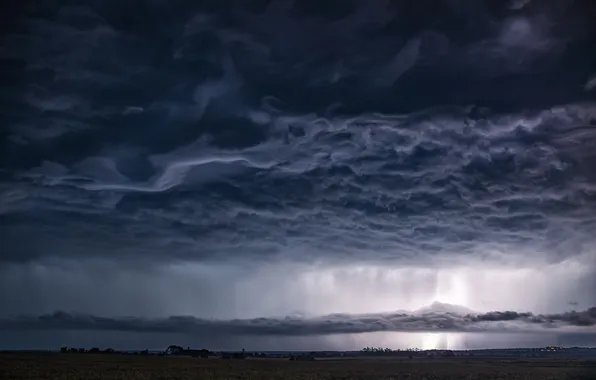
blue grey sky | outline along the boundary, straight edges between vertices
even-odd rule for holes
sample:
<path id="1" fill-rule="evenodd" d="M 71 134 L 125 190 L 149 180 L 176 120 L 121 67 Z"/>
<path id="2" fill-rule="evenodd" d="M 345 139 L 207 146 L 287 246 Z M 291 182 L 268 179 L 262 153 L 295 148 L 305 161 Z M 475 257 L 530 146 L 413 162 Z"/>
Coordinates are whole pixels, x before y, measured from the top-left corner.
<path id="1" fill-rule="evenodd" d="M 214 349 L 353 349 L 368 346 L 443 348 L 467 348 L 565 344 L 596 345 L 596 49 L 596 7 L 589 1 L 451 1 L 329 1 L 314 3 L 293 1 L 205 2 L 155 0 L 144 2 L 83 1 L 77 5 L 59 0 L 43 3 L 25 3 L 4 12 L 7 21 L 0 40 L 1 78 L 0 191 L 0 348 L 55 348 L 63 344 L 125 348 L 161 348 L 173 344 L 209 346 Z"/>

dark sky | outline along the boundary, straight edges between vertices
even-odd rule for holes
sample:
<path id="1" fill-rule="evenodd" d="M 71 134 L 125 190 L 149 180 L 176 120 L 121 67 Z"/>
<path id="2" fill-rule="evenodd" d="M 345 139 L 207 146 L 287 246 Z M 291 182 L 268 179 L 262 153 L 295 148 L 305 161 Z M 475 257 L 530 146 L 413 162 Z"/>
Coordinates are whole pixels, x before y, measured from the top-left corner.
<path id="1" fill-rule="evenodd" d="M 4 11 L 0 39 L 0 326 L 0 348 L 55 348 L 63 345 L 159 349 L 175 344 L 223 349 L 356 349 L 364 346 L 469 348 L 563 344 L 596 345 L 596 8 L 592 1 L 429 1 L 145 1 L 27 1 Z"/>

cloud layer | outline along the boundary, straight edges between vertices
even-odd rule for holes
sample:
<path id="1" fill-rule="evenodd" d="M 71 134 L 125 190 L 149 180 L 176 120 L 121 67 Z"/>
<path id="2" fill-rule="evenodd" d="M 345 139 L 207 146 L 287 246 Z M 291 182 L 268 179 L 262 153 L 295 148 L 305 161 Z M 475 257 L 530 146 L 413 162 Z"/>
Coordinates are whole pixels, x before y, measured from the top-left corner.
<path id="1" fill-rule="evenodd" d="M 1 260 L 23 262 L 54 256 L 85 257 L 150 257 L 149 263 L 161 260 L 295 260 L 336 259 L 428 261 L 462 255 L 510 254 L 534 250 L 549 262 L 587 251 L 594 226 L 594 175 L 589 163 L 593 157 L 595 109 L 583 87 L 594 59 L 583 47 L 594 35 L 584 16 L 591 10 L 579 4 L 564 6 L 551 2 L 495 10 L 483 1 L 466 10 L 447 2 L 436 3 L 458 27 L 429 16 L 423 9 L 377 1 L 365 6 L 354 3 L 312 10 L 290 1 L 275 1 L 259 6 L 187 10 L 158 1 L 145 4 L 145 11 L 101 3 L 76 7 L 65 5 L 21 13 L 16 23 L 30 33 L 13 32 L 2 41 L 16 87 L 9 97 L 14 106 L 5 116 L 10 125 L 2 141 L 0 211 L 6 248 Z M 136 15 L 146 13 L 154 26 Z"/>
<path id="2" fill-rule="evenodd" d="M 497 311 L 480 314 L 466 314 L 466 309 L 445 304 L 435 303 L 425 310 L 414 312 L 377 313 L 361 315 L 336 314 L 315 318 L 286 317 L 282 318 L 264 318 L 225 320 L 209 320 L 186 316 L 173 316 L 163 319 L 150 319 L 134 317 L 124 318 L 109 318 L 90 315 L 72 314 L 62 311 L 36 317 L 21 317 L 1 320 L 0 327 L 5 330 L 101 330 L 131 332 L 201 334 L 216 335 L 267 335 L 300 336 L 381 332 L 492 332 L 548 332 L 559 331 L 567 327 L 580 327 L 592 329 L 577 332 L 596 334 L 596 307 L 578 312 L 569 312 L 561 314 L 535 315 L 529 312 Z"/>
<path id="3" fill-rule="evenodd" d="M 135 181 L 123 175 L 117 168 L 127 157 L 89 157 L 68 166 L 50 160 L 17 175 L 18 181 L 6 183 L 1 202 L 6 248 L 3 260 L 26 261 L 53 255 L 75 257 L 147 257 L 149 262 L 164 260 L 226 260 L 231 257 L 251 261 L 277 258 L 306 261 L 356 258 L 375 261 L 396 259 L 414 263 L 454 258 L 465 255 L 514 255 L 533 251 L 531 260 L 559 261 L 589 252 L 596 222 L 594 204 L 595 179 L 590 165 L 596 133 L 590 124 L 596 114 L 592 107 L 576 106 L 548 110 L 523 117 L 510 115 L 471 120 L 468 114 L 453 110 L 402 117 L 369 115 L 351 119 L 297 118 L 280 117 L 270 123 L 291 130 L 279 132 L 285 136 L 244 150 L 216 151 L 204 145 L 190 146 L 165 154 L 150 156 L 156 173 L 146 181 Z"/>

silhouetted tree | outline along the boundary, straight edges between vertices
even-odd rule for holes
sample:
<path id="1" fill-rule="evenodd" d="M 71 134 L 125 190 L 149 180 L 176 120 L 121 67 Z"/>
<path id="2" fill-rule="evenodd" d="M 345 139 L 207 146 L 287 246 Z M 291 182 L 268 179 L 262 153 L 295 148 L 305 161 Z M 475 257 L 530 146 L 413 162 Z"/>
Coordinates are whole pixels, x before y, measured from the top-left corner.
<path id="1" fill-rule="evenodd" d="M 210 351 L 206 349 L 202 349 L 198 351 L 199 356 L 202 358 L 208 358 L 210 353 Z"/>
<path id="2" fill-rule="evenodd" d="M 60 348 L 60 352 L 63 353 L 69 352 L 68 351 L 68 347 L 64 346 Z"/>
<path id="3" fill-rule="evenodd" d="M 361 348 L 361 352 L 370 354 L 371 353 L 389 353 L 393 351 L 389 348 L 373 347 L 366 347 L 362 349 Z"/>
<path id="4" fill-rule="evenodd" d="M 99 353 L 100 351 L 100 349 L 96 347 L 91 348 L 88 352 L 91 353 Z"/>

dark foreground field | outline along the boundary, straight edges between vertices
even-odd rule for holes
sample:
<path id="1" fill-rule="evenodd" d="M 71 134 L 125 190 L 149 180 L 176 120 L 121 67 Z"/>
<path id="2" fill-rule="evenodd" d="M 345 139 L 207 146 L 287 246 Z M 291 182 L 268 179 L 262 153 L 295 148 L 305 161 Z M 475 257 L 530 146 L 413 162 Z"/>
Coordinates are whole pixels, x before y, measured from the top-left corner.
<path id="1" fill-rule="evenodd" d="M 291 361 L 276 359 L 258 359 L 236 360 L 187 358 L 175 357 L 154 357 L 82 354 L 22 354 L 0 354 L 0 379 L 100 379 L 104 380 L 111 379 L 265 379 L 397 379 L 428 380 L 454 379 L 461 380 L 481 379 L 485 380 L 508 379 L 520 380 L 525 379 L 547 380 L 552 379 L 569 379 L 596 380 L 596 361 L 534 360 L 467 359 L 408 360 L 374 359 L 330 360 L 309 362 Z"/>

